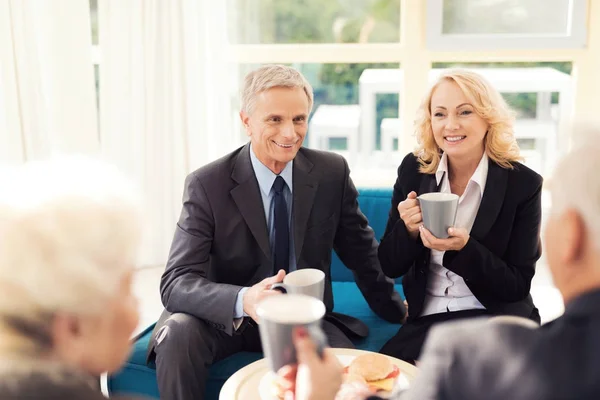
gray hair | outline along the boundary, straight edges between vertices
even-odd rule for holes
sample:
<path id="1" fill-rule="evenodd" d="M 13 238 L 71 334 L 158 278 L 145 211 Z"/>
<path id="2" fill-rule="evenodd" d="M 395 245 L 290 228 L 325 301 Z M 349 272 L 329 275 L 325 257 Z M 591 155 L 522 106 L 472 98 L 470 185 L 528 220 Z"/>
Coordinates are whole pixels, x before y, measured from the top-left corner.
<path id="1" fill-rule="evenodd" d="M 242 104 L 241 109 L 250 115 L 253 112 L 257 94 L 275 87 L 298 88 L 302 88 L 307 96 L 309 108 L 308 112 L 312 111 L 313 101 L 313 91 L 312 87 L 303 75 L 294 68 L 275 64 L 261 67 L 247 74 L 245 78 L 242 93 Z"/>
<path id="2" fill-rule="evenodd" d="M 580 215 L 595 242 L 596 248 L 600 250 L 600 179 L 599 175 L 600 167 L 600 125 L 579 125 L 578 129 L 574 129 L 572 150 L 565 155 L 557 164 L 550 184 L 552 196 L 552 212 L 557 213 L 569 208 L 576 210 Z"/>
<path id="3" fill-rule="evenodd" d="M 0 170 L 0 277 L 0 319 L 29 318 L 33 324 L 43 323 L 47 316 L 60 312 L 81 315 L 100 313 L 117 292 L 123 278 L 133 267 L 137 258 L 141 222 L 138 199 L 130 184 L 116 169 L 101 162 L 81 157 L 70 157 L 61 159 L 28 163 L 23 166 Z"/>

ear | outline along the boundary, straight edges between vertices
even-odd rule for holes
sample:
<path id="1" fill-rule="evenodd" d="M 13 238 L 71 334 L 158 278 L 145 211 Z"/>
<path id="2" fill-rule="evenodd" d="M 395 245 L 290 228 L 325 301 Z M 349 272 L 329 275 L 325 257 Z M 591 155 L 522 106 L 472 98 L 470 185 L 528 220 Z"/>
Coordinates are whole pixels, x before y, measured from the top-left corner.
<path id="1" fill-rule="evenodd" d="M 250 115 L 244 111 L 240 111 L 240 118 L 243 125 L 243 127 L 246 132 L 247 136 L 251 136 L 250 121 L 249 122 Z"/>
<path id="2" fill-rule="evenodd" d="M 52 347 L 54 352 L 62 358 L 68 360 L 78 360 L 81 354 L 81 328 L 80 321 L 76 318 L 66 314 L 59 313 L 54 316 L 51 326 Z"/>
<path id="3" fill-rule="evenodd" d="M 587 235 L 585 225 L 579 213 L 572 209 L 568 209 L 564 213 L 560 221 L 562 227 L 563 237 L 562 245 L 563 249 L 561 259 L 564 265 L 573 265 L 578 263 L 584 257 L 586 238 Z"/>
<path id="4" fill-rule="evenodd" d="M 52 325 L 52 335 L 55 342 L 60 343 L 70 341 L 77 338 L 81 335 L 81 328 L 80 321 L 76 318 L 72 316 L 65 314 L 59 313 L 55 315 Z"/>

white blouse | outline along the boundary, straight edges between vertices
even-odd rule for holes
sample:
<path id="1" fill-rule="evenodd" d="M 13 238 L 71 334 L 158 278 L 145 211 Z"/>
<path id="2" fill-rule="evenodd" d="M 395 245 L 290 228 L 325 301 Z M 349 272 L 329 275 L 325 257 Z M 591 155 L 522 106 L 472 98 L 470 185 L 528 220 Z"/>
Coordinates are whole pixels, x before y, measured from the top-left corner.
<path id="1" fill-rule="evenodd" d="M 443 266 L 444 251 L 431 250 L 431 257 L 424 305 L 421 316 L 445 312 L 485 308 L 472 293 L 462 277 L 449 270 Z M 488 172 L 488 156 L 484 153 L 463 194 L 459 199 L 455 227 L 465 229 L 470 232 L 476 218 L 484 191 Z M 448 169 L 447 156 L 444 152 L 435 175 L 438 186 L 441 180 L 440 192 L 451 193 L 450 183 L 448 177 Z"/>

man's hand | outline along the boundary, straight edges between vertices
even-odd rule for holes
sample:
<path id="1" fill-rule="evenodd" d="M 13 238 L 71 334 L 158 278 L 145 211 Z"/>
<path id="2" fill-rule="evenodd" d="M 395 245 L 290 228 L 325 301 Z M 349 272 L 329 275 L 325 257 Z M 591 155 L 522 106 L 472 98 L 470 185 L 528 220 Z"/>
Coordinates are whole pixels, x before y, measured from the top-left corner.
<path id="1" fill-rule="evenodd" d="M 269 296 L 278 295 L 283 294 L 279 291 L 270 289 L 273 284 L 282 282 L 286 274 L 284 270 L 279 270 L 277 275 L 267 278 L 249 288 L 244 294 L 243 301 L 243 311 L 259 324 L 259 322 L 256 312 L 256 306 L 260 301 Z"/>
<path id="2" fill-rule="evenodd" d="M 419 227 L 422 223 L 422 216 L 420 207 L 417 198 L 417 192 L 411 191 L 405 200 L 399 203 L 397 208 L 401 219 L 402 219 L 406 227 L 411 238 L 416 239 L 419 233 Z"/>
<path id="3" fill-rule="evenodd" d="M 462 250 L 467 243 L 470 237 L 468 232 L 462 228 L 449 228 L 448 233 L 450 237 L 446 239 L 441 239 L 437 238 L 422 225 L 420 228 L 420 236 L 424 246 L 430 249 L 440 251 L 452 251 L 450 250 L 458 251 Z"/>

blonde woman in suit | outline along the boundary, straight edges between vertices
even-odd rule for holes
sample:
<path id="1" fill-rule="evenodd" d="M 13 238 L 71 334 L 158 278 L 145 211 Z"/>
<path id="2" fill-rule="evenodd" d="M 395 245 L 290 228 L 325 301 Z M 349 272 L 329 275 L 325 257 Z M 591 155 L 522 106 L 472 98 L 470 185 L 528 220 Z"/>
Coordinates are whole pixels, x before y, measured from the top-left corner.
<path id="1" fill-rule="evenodd" d="M 386 275 L 394 278 L 403 277 L 403 287 L 409 307 L 409 317 L 396 335 L 383 346 L 382 353 L 413 362 L 418 358 L 430 327 L 442 322 L 485 315 L 512 315 L 528 318 L 538 323 L 540 319 L 529 292 L 537 261 L 541 253 L 540 238 L 542 177 L 519 162 L 522 158 L 514 135 L 512 113 L 500 94 L 482 76 L 467 70 L 457 69 L 444 72 L 426 95 L 417 116 L 416 131 L 419 148 L 405 157 L 399 168 L 386 230 L 378 251 L 380 263 Z M 449 239 L 437 238 L 424 227 L 417 196 L 429 192 L 453 193 L 460 196 L 455 226 L 449 229 Z"/>

